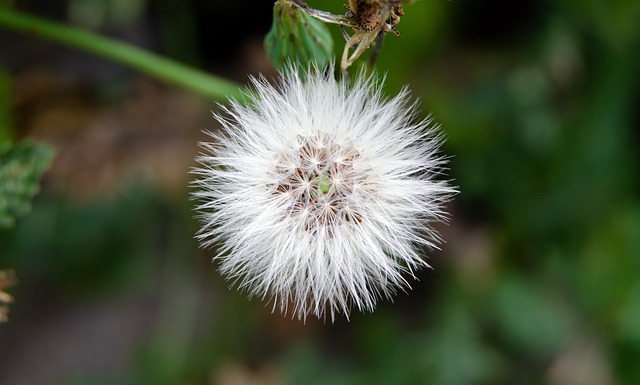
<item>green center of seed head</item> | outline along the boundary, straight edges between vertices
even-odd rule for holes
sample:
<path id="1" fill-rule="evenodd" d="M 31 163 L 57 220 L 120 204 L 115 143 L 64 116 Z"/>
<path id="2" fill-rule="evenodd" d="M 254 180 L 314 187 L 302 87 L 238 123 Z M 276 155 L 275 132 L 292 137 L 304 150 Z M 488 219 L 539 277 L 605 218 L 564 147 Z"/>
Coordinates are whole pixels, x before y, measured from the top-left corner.
<path id="1" fill-rule="evenodd" d="M 327 175 L 323 175 L 319 177 L 318 182 L 318 189 L 321 194 L 327 194 L 329 191 L 332 184 L 332 180 Z"/>

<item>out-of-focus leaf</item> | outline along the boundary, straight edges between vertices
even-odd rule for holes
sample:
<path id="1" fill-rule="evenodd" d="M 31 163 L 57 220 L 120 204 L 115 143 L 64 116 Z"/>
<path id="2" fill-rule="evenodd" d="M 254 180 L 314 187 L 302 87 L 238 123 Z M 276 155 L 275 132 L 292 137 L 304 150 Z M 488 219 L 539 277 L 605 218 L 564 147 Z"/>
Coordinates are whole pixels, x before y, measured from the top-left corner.
<path id="1" fill-rule="evenodd" d="M 281 69 L 289 62 L 306 63 L 313 60 L 319 64 L 327 62 L 333 53 L 333 42 L 331 34 L 325 24 L 311 17 L 290 2 L 285 0 L 275 2 L 273 14 L 273 23 L 271 29 L 265 38 L 264 44 L 269 58 L 275 68 Z"/>
<path id="2" fill-rule="evenodd" d="M 621 310 L 618 320 L 618 325 L 619 330 L 618 332 L 622 337 L 620 338 L 640 346 L 640 283 L 636 283 L 635 285 L 628 295 L 627 302 Z"/>
<path id="3" fill-rule="evenodd" d="M 640 208 L 637 204 L 627 204 L 612 212 L 610 218 L 602 222 L 598 232 L 593 235 L 584 245 L 581 253 L 580 266 L 577 284 L 580 289 L 580 295 L 583 306 L 594 314 L 593 321 L 608 332 L 617 334 L 618 339 L 640 345 L 640 285 L 638 281 L 638 274 L 640 268 Z"/>
<path id="4" fill-rule="evenodd" d="M 438 320 L 431 330 L 420 333 L 410 342 L 415 350 L 411 355 L 415 361 L 413 367 L 408 365 L 407 370 L 415 370 L 419 377 L 414 379 L 412 383 L 423 383 L 423 378 L 429 378 L 428 383 L 433 384 L 461 385 L 466 384 L 495 384 L 504 371 L 502 357 L 485 343 L 480 324 L 468 307 L 454 298 L 449 298 L 447 303 L 439 310 L 443 312 L 437 316 Z"/>
<path id="5" fill-rule="evenodd" d="M 53 150 L 46 145 L 23 142 L 12 147 L 10 142 L 0 143 L 0 229 L 13 226 L 17 216 L 27 213 L 31 207 L 31 200 L 39 190 L 39 179 L 49 166 L 53 158 Z"/>
<path id="6" fill-rule="evenodd" d="M 538 357 L 550 356 L 565 342 L 569 333 L 575 326 L 573 315 L 564 302 L 552 291 L 539 286 L 521 277 L 515 275 L 511 277 L 505 276 L 498 285 L 493 301 L 495 305 L 496 323 L 506 339 L 514 348 L 532 353 Z"/>

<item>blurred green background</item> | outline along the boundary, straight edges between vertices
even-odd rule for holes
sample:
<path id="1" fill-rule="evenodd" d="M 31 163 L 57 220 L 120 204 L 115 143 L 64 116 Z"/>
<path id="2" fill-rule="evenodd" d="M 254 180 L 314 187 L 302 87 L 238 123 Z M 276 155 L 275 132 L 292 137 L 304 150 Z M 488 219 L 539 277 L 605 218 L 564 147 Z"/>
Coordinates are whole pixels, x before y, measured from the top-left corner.
<path id="1" fill-rule="evenodd" d="M 14 268 L 21 282 L 9 291 L 14 297 L 8 323 L 0 325 L 0 384 L 448 384 L 640 384 L 640 2 L 633 0 L 502 0 L 470 1 L 419 0 L 406 6 L 399 37 L 387 35 L 376 67 L 387 74 L 389 96 L 408 83 L 414 96 L 421 98 L 423 115 L 431 112 L 448 139 L 443 149 L 450 158 L 450 174 L 461 192 L 450 205 L 451 223 L 437 227 L 446 241 L 441 250 L 427 252 L 432 269 L 419 272 L 412 291 L 398 294 L 394 302 L 381 302 L 374 314 L 352 314 L 350 321 L 339 319 L 333 324 L 311 319 L 304 324 L 272 312 L 270 306 L 228 288 L 211 261 L 213 251 L 198 250 L 188 184 L 202 130 L 218 128 L 209 111 L 216 108 L 215 102 L 160 83 L 115 64 L 37 38 L 0 29 L 1 89 L 10 89 L 0 102 L 17 137 L 49 143 L 57 152 L 30 213 L 17 219 L 15 227 L 0 231 L 0 269 Z M 248 74 L 274 76 L 261 43 L 271 24 L 271 2 L 225 2 L 206 0 L 14 0 L 17 9 L 115 37 L 245 84 Z M 309 0 L 310 6 L 343 14 L 341 1 Z M 344 47 L 336 26 L 331 26 L 338 56 Z"/>

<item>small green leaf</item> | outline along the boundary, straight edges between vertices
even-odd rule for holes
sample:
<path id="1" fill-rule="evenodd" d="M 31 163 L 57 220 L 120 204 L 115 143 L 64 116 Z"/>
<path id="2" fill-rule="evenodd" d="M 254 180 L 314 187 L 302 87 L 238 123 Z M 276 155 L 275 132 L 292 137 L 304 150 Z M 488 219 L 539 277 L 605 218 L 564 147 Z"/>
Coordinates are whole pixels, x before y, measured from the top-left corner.
<path id="1" fill-rule="evenodd" d="M 279 0 L 274 5 L 272 29 L 266 35 L 264 43 L 268 56 L 275 68 L 281 69 L 289 62 L 305 63 L 313 61 L 321 65 L 325 63 L 331 58 L 333 50 L 333 42 L 330 32 L 323 22 L 314 19 L 289 1 L 285 0 Z"/>
<path id="2" fill-rule="evenodd" d="M 45 145 L 26 142 L 22 142 L 12 146 L 8 141 L 0 144 L 0 229 L 11 227 L 15 224 L 15 218 L 28 212 L 31 208 L 31 200 L 39 190 L 39 179 L 49 166 L 53 158 L 53 150 Z"/>

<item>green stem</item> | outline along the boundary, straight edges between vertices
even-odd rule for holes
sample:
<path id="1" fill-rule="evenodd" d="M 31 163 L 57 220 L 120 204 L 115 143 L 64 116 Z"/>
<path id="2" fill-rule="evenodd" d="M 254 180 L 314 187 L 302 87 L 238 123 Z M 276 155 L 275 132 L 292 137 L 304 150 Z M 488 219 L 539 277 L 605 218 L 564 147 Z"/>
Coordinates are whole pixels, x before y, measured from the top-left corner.
<path id="1" fill-rule="evenodd" d="M 241 98 L 241 86 L 230 81 L 198 70 L 125 43 L 116 41 L 87 31 L 42 19 L 4 8 L 0 8 L 0 25 L 18 31 L 50 39 L 95 54 L 131 67 L 142 72 L 160 79 L 186 88 L 193 91 L 220 101 L 226 101 L 228 97 Z"/>
<path id="2" fill-rule="evenodd" d="M 9 101 L 11 100 L 11 88 L 10 77 L 3 67 L 0 66 L 0 147 L 4 142 L 11 141 L 13 137 L 11 115 L 11 110 Z"/>

